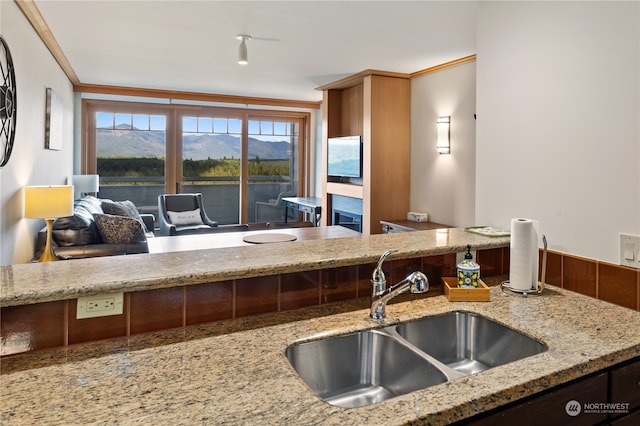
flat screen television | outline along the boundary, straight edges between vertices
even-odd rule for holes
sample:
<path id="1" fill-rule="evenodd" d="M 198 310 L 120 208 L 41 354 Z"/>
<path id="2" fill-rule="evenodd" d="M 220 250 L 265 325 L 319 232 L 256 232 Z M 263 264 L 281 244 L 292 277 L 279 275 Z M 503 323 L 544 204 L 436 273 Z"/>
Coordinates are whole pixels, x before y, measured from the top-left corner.
<path id="1" fill-rule="evenodd" d="M 344 178 L 362 178 L 362 143 L 361 136 L 346 136 L 344 137 L 338 137 L 328 138 L 327 155 L 328 159 L 327 170 L 328 177 Z"/>

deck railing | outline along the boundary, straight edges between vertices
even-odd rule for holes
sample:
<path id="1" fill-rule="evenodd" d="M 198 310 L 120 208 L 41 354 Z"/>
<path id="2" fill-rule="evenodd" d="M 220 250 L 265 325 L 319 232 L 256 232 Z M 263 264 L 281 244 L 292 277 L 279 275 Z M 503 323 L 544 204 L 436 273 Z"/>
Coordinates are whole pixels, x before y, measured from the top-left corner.
<path id="1" fill-rule="evenodd" d="M 210 217 L 222 224 L 240 223 L 240 177 L 184 177 L 182 184 L 182 193 L 199 192 L 203 194 L 203 201 L 205 210 Z M 158 214 L 157 204 L 158 196 L 165 193 L 164 177 L 101 177 L 98 196 L 116 201 L 130 200 L 143 212 Z M 264 202 L 277 198 L 281 192 L 290 191 L 291 186 L 289 177 L 269 176 L 254 176 L 249 178 L 248 189 L 248 222 L 255 222 L 255 203 L 259 201 Z"/>

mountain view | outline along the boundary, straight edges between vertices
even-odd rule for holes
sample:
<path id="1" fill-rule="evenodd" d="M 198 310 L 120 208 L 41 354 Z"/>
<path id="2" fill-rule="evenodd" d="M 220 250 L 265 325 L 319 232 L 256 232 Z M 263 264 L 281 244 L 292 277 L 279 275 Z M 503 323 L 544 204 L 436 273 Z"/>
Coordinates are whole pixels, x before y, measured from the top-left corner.
<path id="1" fill-rule="evenodd" d="M 146 158 L 164 158 L 165 144 L 165 133 L 152 131 L 97 129 L 97 156 L 103 158 L 125 157 Z M 240 137 L 228 135 L 210 134 L 188 134 L 183 137 L 183 146 L 184 158 L 196 160 L 227 158 L 240 158 Z M 249 137 L 249 159 L 289 159 L 290 144 L 286 141 L 268 142 Z"/>

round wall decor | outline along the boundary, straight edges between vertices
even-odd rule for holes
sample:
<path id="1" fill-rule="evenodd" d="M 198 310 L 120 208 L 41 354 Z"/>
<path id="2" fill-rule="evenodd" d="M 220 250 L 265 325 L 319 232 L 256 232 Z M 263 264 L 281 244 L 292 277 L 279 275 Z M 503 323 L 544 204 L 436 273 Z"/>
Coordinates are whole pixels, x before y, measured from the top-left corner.
<path id="1" fill-rule="evenodd" d="M 16 87 L 15 72 L 13 62 L 9 48 L 4 38 L 0 34 L 0 136 L 0 168 L 8 162 L 13 148 L 16 126 Z"/>

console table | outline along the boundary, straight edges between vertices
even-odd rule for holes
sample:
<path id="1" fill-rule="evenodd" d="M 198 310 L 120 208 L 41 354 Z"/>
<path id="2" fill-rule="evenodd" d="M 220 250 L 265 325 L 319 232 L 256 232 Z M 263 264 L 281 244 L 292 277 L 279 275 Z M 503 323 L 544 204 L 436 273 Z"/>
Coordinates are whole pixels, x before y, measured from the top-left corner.
<path id="1" fill-rule="evenodd" d="M 285 224 L 288 219 L 287 211 L 290 208 L 312 215 L 314 226 L 319 226 L 321 211 L 321 205 L 322 203 L 321 198 L 313 197 L 283 197 L 282 199 L 285 204 Z"/>
<path id="2" fill-rule="evenodd" d="M 401 220 L 381 220 L 380 223 L 382 227 L 382 233 L 388 233 L 409 232 L 414 231 L 438 229 L 443 228 L 451 228 L 451 226 L 432 222 L 417 222 L 403 219 Z"/>

